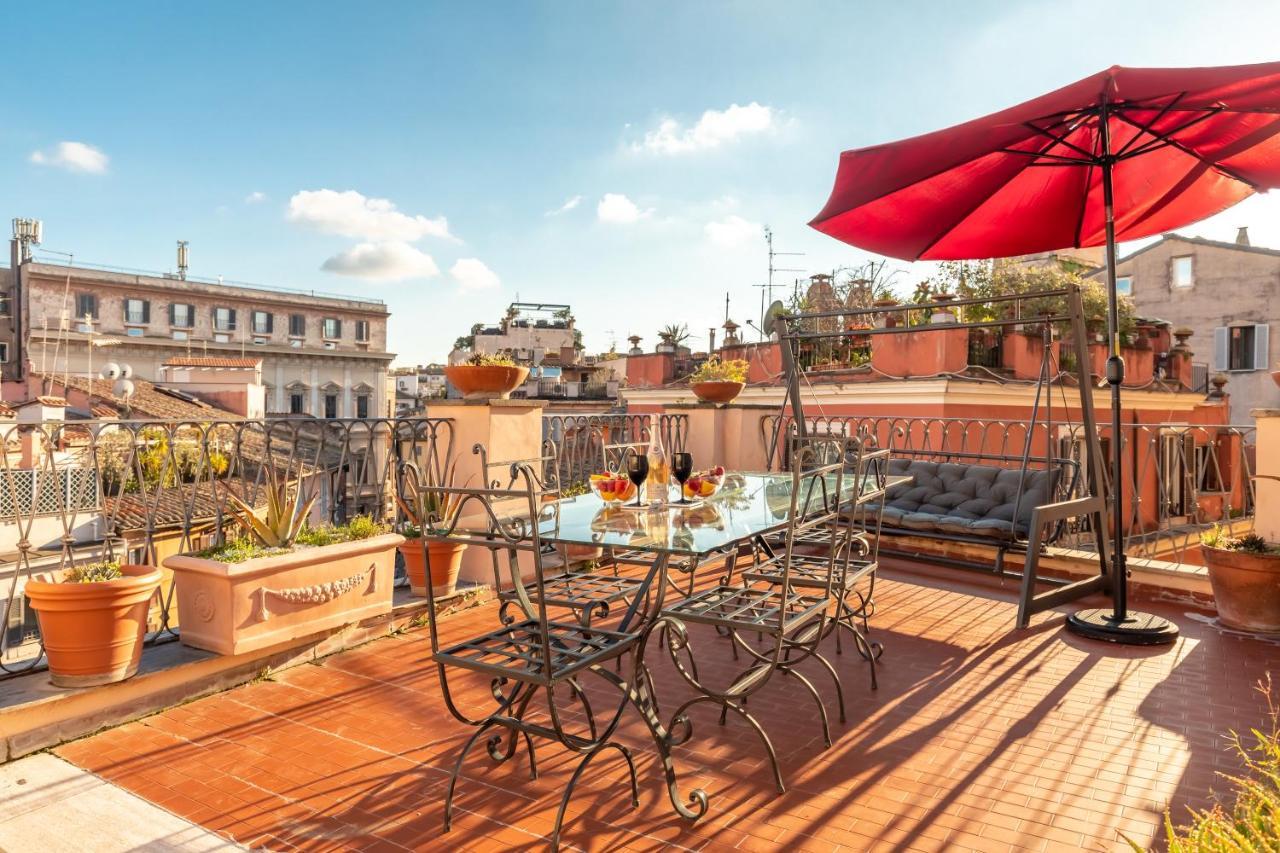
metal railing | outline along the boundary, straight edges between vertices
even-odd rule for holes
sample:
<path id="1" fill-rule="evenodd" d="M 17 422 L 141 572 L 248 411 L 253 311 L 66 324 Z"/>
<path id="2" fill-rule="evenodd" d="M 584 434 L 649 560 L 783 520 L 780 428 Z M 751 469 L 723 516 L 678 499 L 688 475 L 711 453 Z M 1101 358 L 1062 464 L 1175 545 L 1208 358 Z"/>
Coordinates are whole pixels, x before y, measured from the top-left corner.
<path id="1" fill-rule="evenodd" d="M 1122 431 L 1125 468 L 1126 533 L 1131 555 L 1184 562 L 1199 545 L 1199 533 L 1213 524 L 1241 524 L 1251 529 L 1256 495 L 1253 482 L 1255 426 L 1167 424 L 1127 424 Z M 1071 423 L 981 419 L 877 416 L 833 416 L 806 419 L 810 433 L 869 436 L 898 454 L 966 464 L 981 456 L 981 463 L 1017 467 L 1028 445 L 1033 464 L 1049 457 L 1073 460 L 1081 472 L 1076 494 L 1092 492 L 1083 426 Z M 771 468 L 783 468 L 782 450 L 794 424 L 790 416 L 771 415 L 761 420 L 760 435 Z M 1057 544 L 1064 547 L 1093 549 L 1093 535 L 1085 521 L 1074 522 Z M 1109 460 L 1111 428 L 1098 428 L 1102 457 Z M 1112 495 L 1109 465 L 1104 465 L 1103 495 Z"/>
<path id="2" fill-rule="evenodd" d="M 543 417 L 543 440 L 556 447 L 559 469 L 559 482 L 567 489 L 583 483 L 603 465 L 605 445 L 633 442 L 648 442 L 650 438 L 650 416 L 643 414 L 606 414 L 602 415 L 547 415 Z M 688 429 L 688 415 L 663 414 L 658 417 L 660 437 L 667 452 L 683 450 Z"/>
<path id="3" fill-rule="evenodd" d="M 339 524 L 364 514 L 382 523 L 398 521 L 395 499 L 398 465 L 409 462 L 439 475 L 456 453 L 452 420 L 439 418 L 347 419 L 286 419 L 219 421 L 76 421 L 0 427 L 5 450 L 0 455 L 0 627 L 0 676 L 30 671 L 43 663 L 37 621 L 23 594 L 26 581 L 36 574 L 60 571 L 82 563 L 106 559 L 157 566 L 168 556 L 196 551 L 224 541 L 236 525 L 231 496 L 257 507 L 264 501 L 267 477 L 273 472 L 317 499 L 308 522 Z M 150 615 L 148 644 L 174 639 L 178 630 L 173 584 L 167 577 Z"/>

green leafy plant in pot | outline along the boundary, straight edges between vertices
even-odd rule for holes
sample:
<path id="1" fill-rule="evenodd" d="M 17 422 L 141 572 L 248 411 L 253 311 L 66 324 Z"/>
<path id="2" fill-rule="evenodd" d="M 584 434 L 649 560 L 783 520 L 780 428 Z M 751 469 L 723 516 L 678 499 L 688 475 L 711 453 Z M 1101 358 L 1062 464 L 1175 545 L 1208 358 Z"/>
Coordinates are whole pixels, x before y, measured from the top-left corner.
<path id="1" fill-rule="evenodd" d="M 426 596 L 427 568 L 429 563 L 433 596 L 448 596 L 454 593 L 466 544 L 433 537 L 447 536 L 456 526 L 464 498 L 460 495 L 442 490 L 454 488 L 458 459 L 440 469 L 433 465 L 427 465 L 425 476 L 413 463 L 405 466 L 400 493 L 395 499 L 405 517 L 404 534 L 407 540 L 399 546 L 413 595 Z"/>
<path id="2" fill-rule="evenodd" d="M 1280 633 L 1280 548 L 1255 534 L 1233 537 L 1217 525 L 1201 535 L 1201 544 L 1220 620 L 1227 627 L 1254 632 Z"/>
<path id="3" fill-rule="evenodd" d="M 722 360 L 717 356 L 712 356 L 691 375 L 689 381 L 692 392 L 703 402 L 720 403 L 728 403 L 738 396 L 744 388 L 749 366 L 747 361 L 739 359 Z"/>

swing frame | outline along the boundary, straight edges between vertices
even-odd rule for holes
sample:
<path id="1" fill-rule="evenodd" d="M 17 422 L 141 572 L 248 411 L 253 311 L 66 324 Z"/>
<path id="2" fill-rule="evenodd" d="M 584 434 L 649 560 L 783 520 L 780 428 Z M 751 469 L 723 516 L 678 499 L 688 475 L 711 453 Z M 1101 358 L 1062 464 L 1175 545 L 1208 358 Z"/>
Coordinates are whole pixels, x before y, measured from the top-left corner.
<path id="1" fill-rule="evenodd" d="M 958 329 L 987 329 L 1041 324 L 1046 341 L 1050 339 L 1053 323 L 1067 324 L 1077 354 L 1075 370 L 1089 473 L 1079 487 L 1090 494 L 1034 507 L 1028 529 L 1017 620 L 1018 627 L 1027 628 L 1032 615 L 1097 592 L 1112 594 L 1111 564 L 1106 520 L 1110 504 L 1106 496 L 1092 493 L 1105 487 L 1104 467 L 1094 405 L 1081 286 L 1072 283 L 1063 288 L 989 297 L 940 300 L 865 308 L 790 313 L 777 301 L 769 308 L 764 331 L 778 337 L 786 380 L 784 411 L 789 404 L 797 438 L 807 438 L 808 427 L 804 412 L 798 351 L 801 343 L 825 339 L 864 338 L 887 334 L 905 334 Z M 1045 528 L 1079 517 L 1088 517 L 1096 547 L 1099 574 L 1070 582 L 1036 594 L 1038 560 L 1045 545 Z M 950 311 L 967 305 L 1008 306 L 1002 319 L 951 322 L 942 324 L 910 324 L 912 312 Z M 1021 501 L 1042 392 L 1050 399 L 1049 349 L 1046 345 L 1023 449 L 1017 501 Z M 1066 313 L 1023 315 L 1025 302 L 1058 297 L 1065 297 Z M 936 534 L 938 539 L 992 545 L 989 538 L 956 534 Z M 1015 526 L 1013 543 L 998 544 L 997 569 L 1003 573 L 1003 556 L 1012 544 L 1021 547 Z M 816 330 L 821 320 L 838 320 L 842 328 L 831 331 Z M 1046 456 L 1052 458 L 1052 436 L 1046 431 Z M 891 326 L 887 322 L 888 315 L 901 315 L 904 322 Z M 871 327 L 849 328 L 857 318 L 868 322 Z M 1051 408 L 1044 424 L 1052 426 Z"/>

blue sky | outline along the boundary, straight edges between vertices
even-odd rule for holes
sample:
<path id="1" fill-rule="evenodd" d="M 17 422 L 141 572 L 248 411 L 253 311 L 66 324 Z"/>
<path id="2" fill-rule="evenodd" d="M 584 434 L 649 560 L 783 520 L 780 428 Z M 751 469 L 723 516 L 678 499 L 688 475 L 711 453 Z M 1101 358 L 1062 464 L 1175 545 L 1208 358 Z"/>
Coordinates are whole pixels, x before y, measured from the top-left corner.
<path id="1" fill-rule="evenodd" d="M 385 298 L 393 311 L 389 344 L 404 364 L 440 359 L 473 322 L 496 320 L 512 299 L 571 302 L 591 350 L 639 333 L 651 347 L 661 324 L 686 321 L 704 346 L 707 327 L 722 322 L 726 291 L 737 321 L 757 316 L 766 256 L 760 226 L 771 225 L 778 249 L 806 253 L 783 264 L 815 272 L 863 261 L 867 255 L 810 230 L 805 224 L 826 200 L 840 150 L 924 132 L 1004 107 L 1108 66 L 1230 64 L 1279 59 L 1280 4 L 1272 2 L 1057 2 L 391 3 L 46 4 L 17 21 L 5 48 L 12 93 L 0 132 L 0 182 L 6 215 L 44 219 L 46 248 L 74 253 L 78 261 L 155 270 L 172 269 L 175 239 L 190 240 L 192 274 Z M 1226 240 L 1247 223 L 1256 244 L 1280 246 L 1280 202 L 1264 196 L 1188 231 Z"/>

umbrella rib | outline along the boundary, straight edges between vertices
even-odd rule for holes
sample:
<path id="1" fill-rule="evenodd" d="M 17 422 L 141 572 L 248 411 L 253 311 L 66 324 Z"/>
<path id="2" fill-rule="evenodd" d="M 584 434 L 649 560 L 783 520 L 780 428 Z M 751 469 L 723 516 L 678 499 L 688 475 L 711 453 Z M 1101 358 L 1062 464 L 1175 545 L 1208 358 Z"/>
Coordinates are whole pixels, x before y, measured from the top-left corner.
<path id="1" fill-rule="evenodd" d="M 1178 127 L 1165 132 L 1152 131 L 1148 125 L 1142 129 L 1155 138 L 1127 153 L 1123 152 L 1117 155 L 1117 159 L 1127 159 L 1141 155 L 1164 145 L 1173 144 L 1172 135 L 1186 130 L 1218 114 L 1221 110 L 1213 110 L 1204 113 Z M 1125 118 L 1121 119 L 1131 124 L 1136 124 L 1132 119 Z"/>
<path id="2" fill-rule="evenodd" d="M 919 260 L 939 242 L 953 230 L 958 227 L 983 205 L 991 199 L 993 195 L 987 195 L 978 199 L 976 203 L 972 205 L 928 242 L 916 255 L 915 259 Z M 1005 180 L 1003 187 L 1032 165 L 1032 161 L 1028 158 L 1016 172 Z"/>
<path id="3" fill-rule="evenodd" d="M 1167 144 L 1194 158 L 1209 168 L 1214 170 L 1227 177 L 1231 178 L 1247 185 L 1255 192 L 1260 192 L 1264 189 L 1254 182 L 1237 174 L 1232 170 L 1208 159 L 1176 140 L 1166 137 Z M 1117 112 L 1117 117 L 1131 125 L 1138 126 L 1135 122 Z"/>
<path id="4" fill-rule="evenodd" d="M 1152 120 L 1142 129 L 1146 132 L 1158 137 L 1162 135 L 1152 131 L 1151 127 L 1164 116 L 1187 94 L 1184 90 L 1167 103 Z M 1123 158 L 1136 141 L 1140 138 L 1141 134 L 1136 134 L 1115 154 L 1117 159 Z"/>

